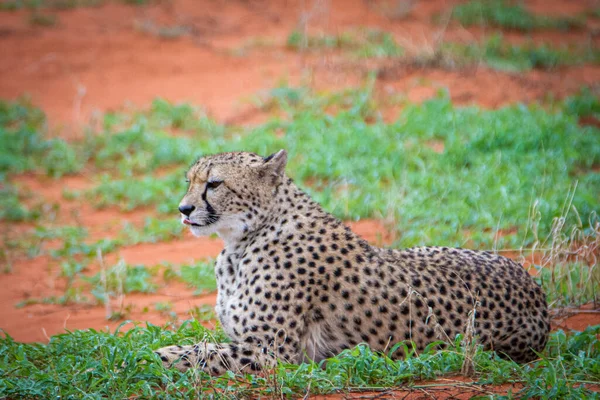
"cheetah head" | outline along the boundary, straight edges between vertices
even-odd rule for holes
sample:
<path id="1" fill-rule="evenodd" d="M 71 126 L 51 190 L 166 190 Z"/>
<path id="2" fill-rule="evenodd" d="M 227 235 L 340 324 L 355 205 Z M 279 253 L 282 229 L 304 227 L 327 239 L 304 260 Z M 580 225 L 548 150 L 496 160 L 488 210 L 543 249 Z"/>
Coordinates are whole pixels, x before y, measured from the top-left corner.
<path id="1" fill-rule="evenodd" d="M 200 158 L 189 170 L 186 175 L 189 186 L 187 192 L 179 204 L 182 223 L 189 226 L 195 237 L 216 233 L 227 242 L 239 238 L 246 233 L 253 230 L 269 212 L 278 186 L 284 181 L 287 152 L 281 149 L 279 152 L 264 158 L 253 153 L 241 152 L 216 154 Z"/>

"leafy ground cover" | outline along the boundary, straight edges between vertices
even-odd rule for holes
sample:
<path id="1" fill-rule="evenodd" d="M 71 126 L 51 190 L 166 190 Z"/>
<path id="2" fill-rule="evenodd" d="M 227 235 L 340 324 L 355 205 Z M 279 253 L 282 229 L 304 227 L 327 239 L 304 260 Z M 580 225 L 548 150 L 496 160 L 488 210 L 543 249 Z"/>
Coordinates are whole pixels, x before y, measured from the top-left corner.
<path id="1" fill-rule="evenodd" d="M 324 34 L 316 36 L 304 34 L 298 31 L 293 31 L 288 37 L 286 44 L 287 48 L 298 51 L 310 51 L 314 52 L 318 51 L 339 49 L 348 52 L 349 56 L 357 58 L 389 58 L 400 57 L 404 52 L 390 33 L 371 29 L 356 29 L 336 35 L 330 35 Z"/>
<path id="2" fill-rule="evenodd" d="M 41 10 L 50 10 L 54 11 L 67 10 L 82 7 L 98 7 L 107 2 L 106 0 L 8 0 L 0 3 L 0 10 L 5 11 L 13 11 L 22 9 Z M 145 0 L 122 0 L 122 3 L 134 5 L 141 5 L 148 2 Z"/>
<path id="3" fill-rule="evenodd" d="M 514 106 L 492 111 L 454 106 L 445 94 L 421 104 L 406 104 L 397 121 L 386 123 L 377 115 L 377 105 L 368 88 L 332 94 L 312 93 L 303 88 L 277 87 L 258 103 L 279 115 L 252 130 L 222 126 L 206 118 L 198 108 L 156 100 L 150 109 L 128 114 L 107 114 L 101 132 L 89 132 L 80 143 L 45 137 L 43 114 L 25 102 L 2 103 L 2 177 L 6 181 L 12 172 L 35 171 L 55 177 L 84 171 L 98 174 L 98 185 L 88 190 L 62 193 L 68 199 L 84 197 L 98 207 L 119 206 L 126 210 L 152 206 L 159 212 L 171 213 L 171 199 L 185 190 L 182 169 L 168 170 L 201 154 L 245 148 L 265 155 L 284 147 L 290 151 L 290 173 L 306 190 L 341 218 L 372 217 L 382 210 L 397 223 L 399 247 L 436 240 L 437 244 L 459 245 L 468 239 L 480 247 L 534 246 L 543 254 L 538 277 L 553 305 L 581 304 L 597 298 L 598 269 L 588 261 L 600 242 L 600 225 L 596 212 L 600 182 L 594 168 L 600 160 L 600 144 L 594 139 L 598 128 L 579 126 L 579 118 L 599 113 L 598 101 L 589 89 L 552 106 Z M 583 385 L 598 380 L 598 327 L 576 334 L 554 333 L 551 343 L 538 362 L 523 367 L 482 351 L 467 360 L 459 339 L 452 350 L 413 353 L 404 361 L 395 361 L 360 346 L 328 361 L 326 365 L 278 366 L 269 378 L 252 376 L 216 378 L 195 374 L 164 373 L 150 350 L 172 343 L 192 342 L 207 337 L 222 339 L 222 331 L 208 331 L 192 320 L 173 332 L 153 325 L 124 332 L 77 331 L 53 337 L 48 345 L 19 345 L 7 335 L 1 341 L 2 394 L 11 397 L 98 395 L 187 397 L 219 392 L 219 396 L 260 395 L 300 395 L 308 386 L 313 393 L 418 385 L 418 381 L 460 371 L 465 361 L 475 363 L 475 385 L 509 383 L 523 385 L 519 397 L 595 395 Z M 176 279 L 202 292 L 216 289 L 210 263 L 191 265 L 127 265 L 122 261 L 92 274 L 85 271 L 98 254 L 109 254 L 120 246 L 178 236 L 176 222 L 149 218 L 140 229 L 127 224 L 120 238 L 89 243 L 85 229 L 72 226 L 49 230 L 34 209 L 23 209 L 24 220 L 38 221 L 37 230 L 14 245 L 39 256 L 44 239 L 60 241 L 48 254 L 61 261 L 61 277 L 67 281 L 64 296 L 27 300 L 18 307 L 39 303 L 107 304 L 129 293 L 155 292 L 159 276 L 165 282 Z M 126 319 L 129 310 L 122 306 L 111 310 L 109 318 Z M 156 303 L 156 310 L 173 316 L 169 303 Z M 70 371 L 92 371 L 73 381 Z M 493 230 L 510 232 L 502 237 L 488 233 Z M 573 258 L 573 244 L 578 242 L 579 257 Z M 14 204 L 21 204 L 17 190 L 12 195 Z M 186 131 L 187 135 L 173 135 L 170 130 Z M 207 310 L 197 310 L 200 319 Z"/>
<path id="4" fill-rule="evenodd" d="M 493 353 L 478 350 L 473 354 L 467 353 L 459 337 L 449 349 L 439 351 L 433 345 L 421 353 L 413 351 L 410 343 L 401 343 L 391 348 L 387 354 L 378 354 L 361 345 L 345 351 L 321 364 L 278 365 L 267 375 L 263 376 L 227 374 L 216 379 L 195 371 L 184 373 L 173 370 L 164 370 L 152 350 L 172 344 L 196 343 L 202 340 L 216 342 L 227 340 L 222 331 L 208 331 L 196 321 L 188 321 L 174 331 L 151 325 L 136 327 L 125 332 L 76 331 L 54 336 L 48 344 L 21 344 L 6 336 L 0 339 L 0 370 L 4 378 L 0 381 L 0 393 L 8 398 L 91 397 L 130 398 L 220 398 L 301 396 L 307 393 L 323 393 L 374 390 L 384 390 L 392 387 L 419 388 L 419 381 L 459 373 L 466 362 L 474 366 L 473 385 L 510 383 L 524 385 L 522 390 L 508 394 L 507 398 L 597 398 L 599 394 L 586 388 L 585 384 L 596 383 L 600 380 L 600 326 L 590 327 L 583 332 L 574 333 L 554 332 L 547 349 L 538 361 L 524 365 L 501 359 Z M 407 358 L 395 361 L 390 358 L 398 347 L 403 346 Z"/>
<path id="5" fill-rule="evenodd" d="M 324 34 L 316 35 L 308 35 L 295 31 L 288 36 L 286 48 L 301 52 L 315 52 L 338 51 L 349 60 L 372 59 L 390 59 L 416 66 L 438 66 L 449 69 L 458 69 L 482 63 L 491 69 L 507 71 L 525 71 L 535 69 L 550 70 L 572 65 L 596 64 L 600 63 L 600 54 L 593 44 L 583 44 L 557 47 L 550 44 L 536 44 L 532 42 L 521 44 L 514 44 L 504 39 L 501 33 L 492 34 L 478 43 L 461 43 L 449 41 L 441 41 L 434 49 L 407 55 L 390 33 L 363 29 L 355 29 L 335 35 Z"/>
<path id="6" fill-rule="evenodd" d="M 31 118 L 5 117 L 2 151 L 4 173 L 35 170 L 54 176 L 81 171 L 87 165 L 98 175 L 97 185 L 90 189 L 68 193 L 67 197 L 83 196 L 98 207 L 117 205 L 124 210 L 152 206 L 160 213 L 172 214 L 172 200 L 185 190 L 182 166 L 203 154 L 243 149 L 266 155 L 285 147 L 290 153 L 290 175 L 327 209 L 344 219 L 390 215 L 397 223 L 400 247 L 435 242 L 441 245 L 460 245 L 470 236 L 477 247 L 492 247 L 491 235 L 466 235 L 466 231 L 516 230 L 500 239 L 499 247 L 530 245 L 534 238 L 524 236 L 532 206 L 536 205 L 538 235 L 543 238 L 551 232 L 552 219 L 564 213 L 570 224 L 585 230 L 589 217 L 594 227 L 600 181 L 593 168 L 600 163 L 600 145 L 596 139 L 597 127 L 578 125 L 579 117 L 598 111 L 589 90 L 549 109 L 535 105 L 517 105 L 495 110 L 483 110 L 473 107 L 455 107 L 444 93 L 422 104 L 407 104 L 396 121 L 388 124 L 379 118 L 369 87 L 340 94 L 308 94 L 301 88 L 282 87 L 274 90 L 263 104 L 283 114 L 251 130 L 222 126 L 195 114 L 192 107 L 156 101 L 151 109 L 129 116 L 107 115 L 103 132 L 90 132 L 81 143 L 68 143 L 58 139 L 45 139 L 38 127 L 30 128 Z M 181 127 L 177 116 L 184 108 L 190 116 L 190 126 Z M 12 217 L 34 218 L 34 209 L 6 213 Z M 8 112 L 17 115 L 23 103 L 4 104 Z M 190 135 L 171 135 L 164 128 L 185 129 Z M 19 204 L 13 192 L 3 200 L 10 204 Z M 566 211 L 562 208 L 572 190 L 574 195 Z M 443 150 L 433 149 L 431 143 L 437 143 Z M 180 167 L 164 173 L 164 167 Z"/>
<path id="7" fill-rule="evenodd" d="M 481 61 L 490 68 L 509 71 L 524 71 L 534 69 L 544 69 L 549 70 L 571 65 L 582 65 L 586 63 L 593 63 L 597 64 L 600 60 L 600 54 L 595 47 L 568 46 L 558 47 L 546 44 L 536 45 L 532 43 L 517 45 L 504 41 L 501 35 L 496 35 L 487 39 L 481 44 L 464 44 L 450 43 L 444 44 L 440 50 L 446 58 L 453 59 L 455 64 L 466 64 Z"/>
<path id="8" fill-rule="evenodd" d="M 528 32 L 529 31 L 541 29 L 554 29 L 567 30 L 582 27 L 585 18 L 579 16 L 559 17 L 552 17 L 540 15 L 531 12 L 524 6 L 523 2 L 506 0 L 489 0 L 485 1 L 477 0 L 471 0 L 457 6 L 453 9 L 452 14 L 453 18 L 468 26 L 472 25 L 491 26 Z"/>

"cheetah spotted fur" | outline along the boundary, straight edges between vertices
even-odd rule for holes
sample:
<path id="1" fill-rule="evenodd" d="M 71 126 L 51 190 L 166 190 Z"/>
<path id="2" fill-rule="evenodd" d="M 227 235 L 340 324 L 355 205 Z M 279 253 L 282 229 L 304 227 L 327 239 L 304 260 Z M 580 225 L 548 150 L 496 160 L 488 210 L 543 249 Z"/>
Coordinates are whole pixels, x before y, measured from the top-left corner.
<path id="1" fill-rule="evenodd" d="M 256 372 L 273 365 L 278 358 L 295 364 L 310 359 L 318 362 L 360 343 L 366 343 L 375 351 L 384 351 L 399 341 L 412 340 L 418 350 L 437 340 L 451 341 L 465 331 L 469 313 L 475 310 L 475 333 L 482 345 L 518 362 L 531 361 L 546 343 L 550 329 L 545 294 L 521 266 L 509 259 L 487 252 L 440 247 L 423 247 L 400 250 L 374 248 L 325 211 L 285 175 L 287 153 L 282 150 L 266 158 L 247 152 L 224 153 L 201 158 L 188 170 L 189 189 L 180 203 L 181 219 L 196 236 L 218 233 L 225 245 L 216 262 L 215 269 L 218 287 L 216 312 L 224 330 L 233 342 L 224 344 L 201 343 L 191 346 L 169 346 L 156 351 L 165 366 L 183 370 L 196 368 L 217 376 L 228 370 L 236 372 Z M 394 356 L 401 357 L 403 351 L 397 351 Z"/>

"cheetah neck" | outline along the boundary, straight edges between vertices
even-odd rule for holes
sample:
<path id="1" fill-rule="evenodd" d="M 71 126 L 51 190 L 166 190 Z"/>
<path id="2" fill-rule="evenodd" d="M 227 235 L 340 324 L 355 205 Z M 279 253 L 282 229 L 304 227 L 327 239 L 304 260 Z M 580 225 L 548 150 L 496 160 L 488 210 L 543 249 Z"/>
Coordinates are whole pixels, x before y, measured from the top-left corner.
<path id="1" fill-rule="evenodd" d="M 260 237 L 268 237 L 272 239 L 277 239 L 282 236 L 303 231 L 310 235 L 311 226 L 320 225 L 325 221 L 335 226 L 339 233 L 347 236 L 355 236 L 351 231 L 347 230 L 343 224 L 325 210 L 306 193 L 299 188 L 289 177 L 285 182 L 279 185 L 272 199 L 270 208 L 266 210 L 250 225 L 227 227 L 218 232 L 225 245 L 225 252 L 233 256 L 241 256 L 247 247 L 252 244 Z"/>
<path id="2" fill-rule="evenodd" d="M 241 243 L 242 243 L 247 236 L 247 228 L 245 224 L 229 224 L 220 228 L 216 231 L 217 235 L 223 240 L 225 249 L 229 249 L 237 247 Z"/>

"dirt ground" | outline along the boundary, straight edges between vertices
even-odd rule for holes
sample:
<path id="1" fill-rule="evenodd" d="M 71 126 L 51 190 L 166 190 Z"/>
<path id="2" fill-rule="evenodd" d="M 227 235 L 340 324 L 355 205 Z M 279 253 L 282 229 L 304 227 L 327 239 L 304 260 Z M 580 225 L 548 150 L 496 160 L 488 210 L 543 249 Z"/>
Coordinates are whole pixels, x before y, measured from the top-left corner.
<path id="1" fill-rule="evenodd" d="M 314 55 L 286 50 L 285 41 L 292 30 L 337 33 L 353 27 L 375 27 L 390 31 L 407 52 L 433 51 L 440 38 L 469 43 L 490 33 L 481 28 L 467 29 L 456 23 L 443 23 L 455 0 L 422 0 L 394 2 L 405 8 L 389 9 L 390 1 L 345 0 L 319 1 L 170 0 L 135 7 L 118 1 L 107 1 L 101 6 L 51 12 L 59 17 L 54 27 L 33 26 L 29 21 L 29 11 L 0 12 L 0 98 L 12 99 L 28 93 L 34 103 L 47 113 L 52 132 L 74 141 L 81 136 L 81 128 L 105 111 L 119 109 L 127 105 L 146 106 L 157 96 L 176 102 L 188 101 L 204 106 L 209 115 L 226 124 L 252 125 L 265 118 L 250 100 L 284 81 L 293 86 L 300 83 L 319 89 L 342 89 L 362 83 L 371 65 L 355 64 L 331 54 Z M 433 96 L 441 88 L 448 88 L 453 102 L 493 108 L 516 102 L 531 102 L 567 96 L 584 86 L 600 83 L 600 67 L 590 65 L 516 74 L 495 71 L 482 66 L 461 70 L 422 68 L 402 63 L 381 65 L 375 87 L 377 96 L 401 95 L 417 103 Z M 18 308 L 14 305 L 26 299 L 61 294 L 61 281 L 57 279 L 57 267 L 49 257 L 14 260 L 11 273 L 0 275 L 0 327 L 17 340 L 46 342 L 51 335 L 70 329 L 116 327 L 120 322 L 105 321 L 105 308 L 40 304 Z M 81 189 L 94 185 L 92 178 L 82 175 L 53 180 L 30 174 L 12 177 L 19 185 L 41 194 L 48 201 L 62 204 L 55 224 L 70 224 L 75 219 L 89 230 L 91 239 L 115 236 L 126 220 L 139 226 L 150 212 L 146 209 L 126 214 L 115 209 L 95 210 L 83 200 L 63 200 L 63 189 Z M 121 257 L 131 264 L 164 261 L 178 263 L 216 256 L 222 247 L 219 239 L 196 239 L 186 234 L 182 240 L 125 247 L 108 261 Z M 151 295 L 127 295 L 125 302 L 136 305 L 128 318 L 160 324 L 168 318 L 157 311 L 143 312 L 144 307 L 169 300 L 174 310 L 182 319 L 192 306 L 215 303 L 215 294 L 198 297 L 181 284 L 172 284 Z M 504 33 L 510 41 L 532 40 L 560 45 L 590 42 L 599 44 L 600 19 L 590 18 L 583 29 L 567 32 Z M 554 15 L 572 15 L 599 6 L 595 0 L 550 1 L 525 1 L 532 11 Z M 555 321 L 556 328 L 577 329 L 600 323 L 598 310 L 586 309 L 581 312 L 574 310 Z M 392 241 L 382 221 L 360 221 L 351 227 L 374 244 L 383 245 Z M 24 230 L 31 228 L 25 224 L 2 225 L 2 230 Z M 394 119 L 398 109 L 381 110 L 386 118 Z M 174 39 L 162 28 L 170 27 L 180 33 Z M 434 15 L 443 21 L 434 24 Z"/>

